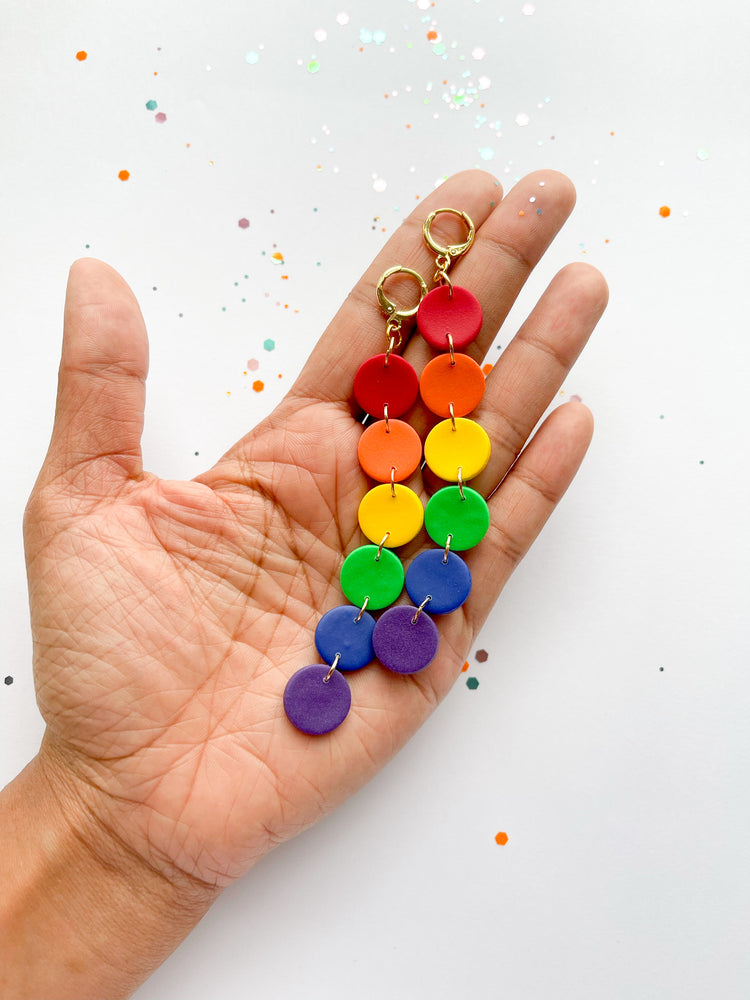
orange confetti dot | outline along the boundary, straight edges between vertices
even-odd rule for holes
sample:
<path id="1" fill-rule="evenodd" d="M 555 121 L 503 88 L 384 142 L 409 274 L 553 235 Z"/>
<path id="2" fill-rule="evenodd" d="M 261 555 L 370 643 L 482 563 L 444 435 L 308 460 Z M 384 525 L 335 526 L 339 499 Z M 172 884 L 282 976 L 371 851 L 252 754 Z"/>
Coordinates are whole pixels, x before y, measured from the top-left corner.
<path id="1" fill-rule="evenodd" d="M 462 672 L 466 672 L 469 668 L 469 661 L 465 661 L 462 667 Z"/>
<path id="2" fill-rule="evenodd" d="M 498 845 L 503 846 L 507 844 L 509 839 L 507 833 L 503 832 L 498 832 L 495 837 L 495 840 Z"/>
<path id="3" fill-rule="evenodd" d="M 87 53 L 85 50 L 81 50 L 76 53 L 76 59 L 79 61 L 83 61 L 87 59 Z"/>
<path id="4" fill-rule="evenodd" d="M 437 32 L 434 30 L 430 30 L 427 34 L 427 39 L 431 41 L 434 41 L 438 36 Z"/>
<path id="5" fill-rule="evenodd" d="M 263 391 L 264 387 L 264 382 L 260 380 L 257 380 L 252 383 L 252 387 L 254 391 L 259 392 Z"/>
<path id="6" fill-rule="evenodd" d="M 276 253 L 272 254 L 272 259 L 279 261 L 283 261 L 283 254 L 279 252 L 274 252 Z"/>
<path id="7" fill-rule="evenodd" d="M 482 371 L 485 376 L 489 374 L 493 368 L 493 364 L 491 363 L 487 363 L 482 367 Z"/>
<path id="8" fill-rule="evenodd" d="M 524 210 L 520 210 L 518 213 L 519 217 L 523 217 L 525 216 L 525 212 Z"/>
<path id="9" fill-rule="evenodd" d="M 660 217 L 666 218 L 670 216 L 672 210 L 667 206 L 665 205 L 660 207 L 659 211 Z"/>
<path id="10" fill-rule="evenodd" d="M 128 170 L 123 169 L 118 172 L 118 178 L 122 181 L 127 181 L 131 175 Z"/>

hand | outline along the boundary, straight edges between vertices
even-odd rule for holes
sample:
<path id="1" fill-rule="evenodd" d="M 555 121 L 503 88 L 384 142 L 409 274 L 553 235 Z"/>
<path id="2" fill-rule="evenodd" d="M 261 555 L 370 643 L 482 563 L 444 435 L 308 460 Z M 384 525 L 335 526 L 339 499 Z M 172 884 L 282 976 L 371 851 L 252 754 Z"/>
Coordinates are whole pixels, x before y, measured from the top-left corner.
<path id="1" fill-rule="evenodd" d="M 421 203 L 365 273 L 322 338 L 297 381 L 276 410 L 205 473 L 192 482 L 164 481 L 142 469 L 140 448 L 147 360 L 146 330 L 132 292 L 112 269 L 91 259 L 76 262 L 69 277 L 57 411 L 50 448 L 27 510 L 26 537 L 38 699 L 47 727 L 38 763 L 70 823 L 82 827 L 98 852 L 115 840 L 121 856 L 178 886 L 204 887 L 208 896 L 242 874 L 267 851 L 323 816 L 372 776 L 411 736 L 453 684 L 474 638 L 502 588 L 567 488 L 585 453 L 593 429 L 590 413 L 580 402 L 561 405 L 527 441 L 606 306 L 606 285 L 595 269 L 576 263 L 559 272 L 492 371 L 477 418 L 493 439 L 491 464 L 472 485 L 490 499 L 492 526 L 478 547 L 465 555 L 475 582 L 469 599 L 461 609 L 437 620 L 442 637 L 438 656 L 423 673 L 401 678 L 375 664 L 349 677 L 353 709 L 342 727 L 325 737 L 306 737 L 291 726 L 281 708 L 285 683 L 298 668 L 317 660 L 312 635 L 322 612 L 345 602 L 338 582 L 342 559 L 363 541 L 357 523 L 357 506 L 369 486 L 356 461 L 361 427 L 351 395 L 354 372 L 364 359 L 384 349 L 384 324 L 374 289 L 382 271 L 401 263 L 431 278 L 435 261 L 421 241 L 421 222 L 434 207 L 449 206 L 465 210 L 478 227 L 475 245 L 451 270 L 451 279 L 475 292 L 484 309 L 484 329 L 470 352 L 480 361 L 528 276 L 572 208 L 575 195 L 567 178 L 546 170 L 523 179 L 503 200 L 493 178 L 478 171 L 456 175 Z M 404 350 L 419 372 L 431 352 L 416 334 Z M 441 215 L 433 232 L 455 241 L 454 219 Z M 429 417 L 418 406 L 407 419 L 423 433 Z"/>

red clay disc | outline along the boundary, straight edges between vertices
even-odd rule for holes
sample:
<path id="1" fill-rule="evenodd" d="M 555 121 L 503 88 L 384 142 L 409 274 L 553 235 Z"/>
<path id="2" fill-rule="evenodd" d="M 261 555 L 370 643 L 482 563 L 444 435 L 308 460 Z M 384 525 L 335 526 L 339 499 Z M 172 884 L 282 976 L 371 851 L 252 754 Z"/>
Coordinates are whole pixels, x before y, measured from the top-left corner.
<path id="1" fill-rule="evenodd" d="M 453 405 L 453 416 L 458 417 L 465 416 L 477 407 L 483 396 L 485 389 L 485 377 L 480 366 L 471 358 L 464 354 L 455 354 L 452 364 L 450 354 L 441 354 L 430 362 L 423 371 L 420 380 L 420 392 L 422 400 L 430 411 L 442 417 L 450 417 L 450 406 Z"/>
<path id="2" fill-rule="evenodd" d="M 396 417 L 406 412 L 414 403 L 418 394 L 418 379 L 414 368 L 399 355 L 391 354 L 385 366 L 385 353 L 369 357 L 359 368 L 354 379 L 354 395 L 359 406 L 367 413 L 380 419 L 384 417 L 384 408 L 387 404 L 389 418 Z"/>
<path id="3" fill-rule="evenodd" d="M 444 352 L 449 348 L 448 335 L 452 336 L 454 349 L 462 350 L 477 337 L 482 325 L 482 309 L 476 297 L 465 288 L 453 285 L 453 296 L 448 285 L 442 285 L 429 292 L 422 301 L 417 312 L 417 323 L 422 336 L 433 347 Z"/>
<path id="4" fill-rule="evenodd" d="M 395 482 L 401 482 L 408 478 L 419 466 L 422 456 L 422 446 L 420 437 L 410 425 L 402 420 L 388 420 L 389 431 L 386 431 L 386 421 L 378 421 L 370 425 L 361 436 L 358 446 L 358 457 L 361 467 L 368 476 L 381 483 L 391 482 L 391 470 L 395 467 L 393 477 Z"/>

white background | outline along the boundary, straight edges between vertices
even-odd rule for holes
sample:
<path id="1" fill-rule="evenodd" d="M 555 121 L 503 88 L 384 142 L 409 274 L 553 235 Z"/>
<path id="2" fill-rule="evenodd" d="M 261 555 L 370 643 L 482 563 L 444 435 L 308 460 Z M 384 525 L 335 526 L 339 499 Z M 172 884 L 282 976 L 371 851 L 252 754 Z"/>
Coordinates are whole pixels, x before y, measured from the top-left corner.
<path id="1" fill-rule="evenodd" d="M 0 686 L 0 778 L 9 779 L 35 753 L 43 728 L 34 704 L 20 522 L 50 431 L 66 270 L 76 256 L 95 255 L 121 269 L 142 303 L 153 345 L 144 447 L 147 467 L 168 477 L 196 475 L 276 403 L 358 274 L 414 205 L 448 174 L 474 165 L 491 171 L 506 185 L 542 165 L 568 172 L 579 190 L 579 205 L 497 339 L 502 348 L 555 270 L 572 259 L 601 267 L 611 286 L 610 309 L 559 398 L 578 393 L 594 412 L 598 430 L 581 474 L 491 616 L 452 695 L 395 762 L 334 816 L 269 857 L 223 896 L 195 932 L 138 993 L 139 1000 L 226 998 L 477 998 L 481 1000 L 744 998 L 750 993 L 748 824 L 748 470 L 747 193 L 750 6 L 743 2 L 560 0 L 440 0 L 129 2 L 3 0 L 0 75 L 3 90 L 0 174 L 2 345 L 1 673 L 14 681 Z"/>

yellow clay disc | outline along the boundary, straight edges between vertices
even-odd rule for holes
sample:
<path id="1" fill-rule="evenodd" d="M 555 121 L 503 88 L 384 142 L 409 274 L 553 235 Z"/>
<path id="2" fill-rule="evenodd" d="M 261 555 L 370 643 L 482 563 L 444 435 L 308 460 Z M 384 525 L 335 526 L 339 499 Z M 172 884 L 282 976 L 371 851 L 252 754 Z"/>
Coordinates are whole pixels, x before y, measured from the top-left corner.
<path id="1" fill-rule="evenodd" d="M 426 465 L 438 476 L 448 481 L 458 482 L 460 467 L 462 480 L 470 480 L 481 472 L 486 466 L 490 458 L 491 446 L 489 437 L 484 429 L 475 421 L 465 418 L 455 418 L 455 429 L 450 419 L 444 420 L 437 424 L 427 436 L 424 449 Z"/>
<path id="2" fill-rule="evenodd" d="M 393 548 L 406 544 L 418 534 L 423 524 L 424 514 L 422 503 L 416 493 L 407 487 L 397 484 L 393 487 L 389 483 L 374 487 L 363 498 L 360 504 L 358 514 L 360 528 L 368 539 L 375 544 L 379 545 L 388 533 L 388 537 L 384 544 L 386 548 Z"/>

